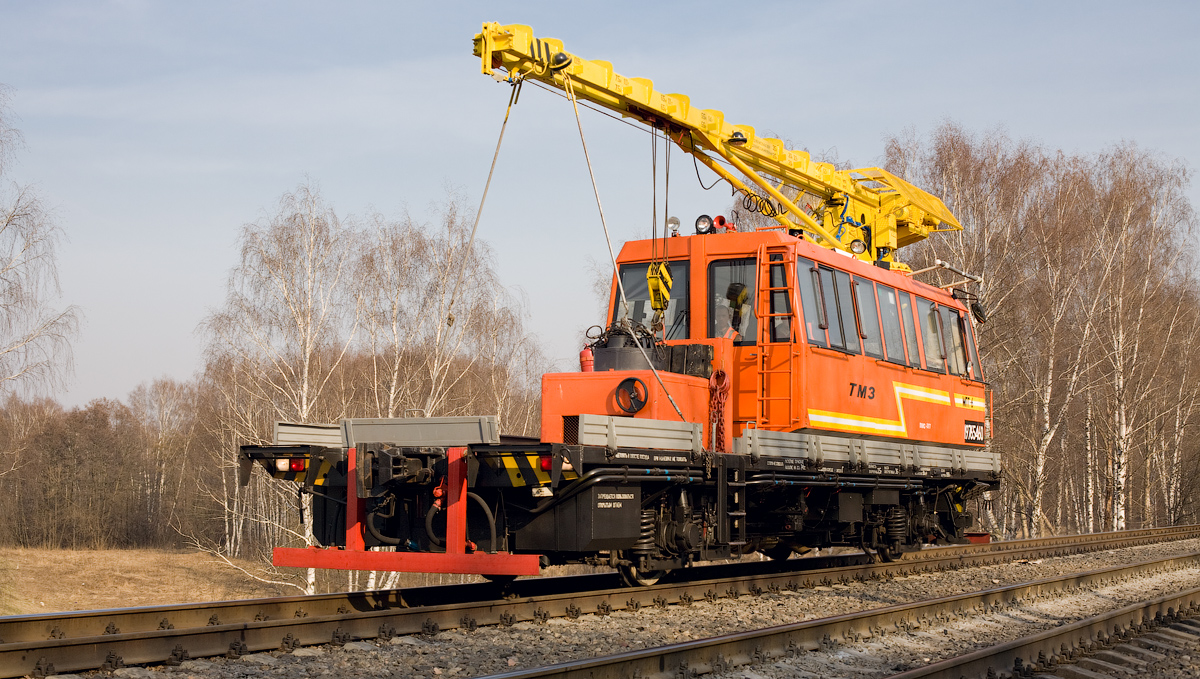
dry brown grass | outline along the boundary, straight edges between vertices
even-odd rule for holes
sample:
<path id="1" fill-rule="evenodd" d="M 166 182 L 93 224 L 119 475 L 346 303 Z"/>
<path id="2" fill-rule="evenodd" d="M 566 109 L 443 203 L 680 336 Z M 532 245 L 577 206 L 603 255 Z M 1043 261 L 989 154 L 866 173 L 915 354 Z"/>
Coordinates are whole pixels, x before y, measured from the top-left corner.
<path id="1" fill-rule="evenodd" d="M 293 596 L 302 593 L 296 588 L 259 582 L 209 554 L 190 550 L 133 549 L 129 550 L 68 550 L 21 548 L 0 548 L 0 615 L 8 615 L 172 604 L 279 596 Z M 318 577 L 318 591 L 327 592 L 366 588 L 366 573 L 350 574 L 342 571 L 320 571 Z M 465 575 L 407 573 L 400 576 L 395 584 L 401 588 L 483 581 L 481 577 Z M 542 576 L 573 575 L 609 571 L 603 567 L 575 566 L 551 566 L 543 571 Z M 235 560 L 236 564 L 252 572 L 261 571 L 261 564 Z M 301 583 L 302 569 L 281 569 Z"/>
<path id="2" fill-rule="evenodd" d="M 4 615 L 169 604 L 296 594 L 294 589 L 285 589 L 255 581 L 206 554 L 188 550 L 65 550 L 0 548 L 0 614 Z"/>

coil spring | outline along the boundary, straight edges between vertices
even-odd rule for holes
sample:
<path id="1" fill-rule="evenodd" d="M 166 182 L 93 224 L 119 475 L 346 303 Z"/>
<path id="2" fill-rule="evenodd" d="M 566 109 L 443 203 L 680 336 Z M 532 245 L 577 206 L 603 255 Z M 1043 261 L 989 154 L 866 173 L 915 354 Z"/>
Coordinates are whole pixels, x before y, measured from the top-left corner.
<path id="1" fill-rule="evenodd" d="M 632 551 L 639 552 L 652 552 L 655 548 L 654 532 L 656 520 L 654 509 L 644 509 L 641 513 L 639 538 L 632 547 Z"/>
<path id="2" fill-rule="evenodd" d="M 906 508 L 898 507 L 893 507 L 888 510 L 884 520 L 886 534 L 889 539 L 896 541 L 902 541 L 908 536 L 908 518 Z"/>

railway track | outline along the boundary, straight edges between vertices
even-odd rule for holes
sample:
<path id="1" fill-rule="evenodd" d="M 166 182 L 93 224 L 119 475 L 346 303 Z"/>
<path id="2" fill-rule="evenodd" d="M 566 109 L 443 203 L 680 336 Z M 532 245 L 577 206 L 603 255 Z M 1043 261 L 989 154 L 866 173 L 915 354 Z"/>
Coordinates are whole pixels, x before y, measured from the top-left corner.
<path id="1" fill-rule="evenodd" d="M 737 668 L 795 658 L 810 652 L 834 649 L 844 642 L 860 642 L 1022 605 L 1022 603 L 1084 588 L 1109 586 L 1147 575 L 1200 566 L 1200 552 L 1033 581 L 1015 585 L 790 624 L 538 668 L 491 675 L 483 679 L 672 679 L 726 673 Z M 1074 649 L 1100 650 L 1099 645 L 1111 638 L 1124 638 L 1125 630 L 1154 618 L 1156 613 L 1173 615 L 1179 610 L 1200 611 L 1200 587 L 1066 626 L 1014 642 L 896 675 L 892 679 L 983 677 L 1032 677 L 1050 664 L 1049 659 L 1066 648 L 1068 658 Z M 1120 631 L 1108 634 L 1115 623 Z M 1200 638 L 1200 625 L 1194 635 Z"/>
<path id="2" fill-rule="evenodd" d="M 1097 676 L 1126 677 L 1139 673 L 1170 656 L 1193 650 L 1200 645 L 1200 588 L 1193 588 L 1180 592 L 1162 596 L 1084 619 L 1053 629 L 892 676 L 890 679 L 959 679 L 963 677 L 1010 677 L 1015 678 L 1053 675 L 1075 679 L 1098 679 Z"/>
<path id="3" fill-rule="evenodd" d="M 701 567 L 684 572 L 688 579 L 637 589 L 618 587 L 616 577 L 607 574 L 519 580 L 502 589 L 492 583 L 138 608 L 0 618 L 0 677 L 41 675 L 135 664 L 161 663 L 214 655 L 235 656 L 257 651 L 486 625 L 600 613 L 739 596 L 966 567 L 1013 560 L 1119 548 L 1200 536 L 1200 525 L 928 549 L 893 563 L 869 563 L 863 555 Z"/>

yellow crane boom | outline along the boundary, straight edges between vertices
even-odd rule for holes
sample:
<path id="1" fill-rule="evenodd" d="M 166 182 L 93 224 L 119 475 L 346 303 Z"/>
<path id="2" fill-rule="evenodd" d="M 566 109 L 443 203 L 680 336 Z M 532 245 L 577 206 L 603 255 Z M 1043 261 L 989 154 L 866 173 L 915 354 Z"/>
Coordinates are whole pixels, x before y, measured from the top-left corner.
<path id="1" fill-rule="evenodd" d="M 743 192 L 768 195 L 780 208 L 774 217 L 783 228 L 802 233 L 822 244 L 854 253 L 858 258 L 890 266 L 895 249 L 926 239 L 931 232 L 963 228 L 940 199 L 877 167 L 839 171 L 830 163 L 813 162 L 807 152 L 787 149 L 781 140 L 757 136 L 753 127 L 728 123 L 720 110 L 693 108 L 687 95 L 659 93 L 648 79 L 627 77 L 615 72 L 609 62 L 585 60 L 564 50 L 561 40 L 535 37 L 530 26 L 485 23 L 474 39 L 474 54 L 481 58 L 482 73 L 511 82 L 532 78 L 663 131 L 673 142 Z M 808 213 L 784 193 L 785 186 L 794 188 L 797 196 L 814 194 L 821 202 Z M 756 185 L 757 193 L 737 177 L 739 173 Z"/>

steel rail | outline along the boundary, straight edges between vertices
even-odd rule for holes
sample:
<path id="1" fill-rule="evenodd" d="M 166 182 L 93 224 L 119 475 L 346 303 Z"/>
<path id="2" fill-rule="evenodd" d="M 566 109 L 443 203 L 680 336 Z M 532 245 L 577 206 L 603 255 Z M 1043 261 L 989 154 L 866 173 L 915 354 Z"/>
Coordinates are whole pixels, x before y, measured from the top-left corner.
<path id="1" fill-rule="evenodd" d="M 996 676 L 1024 677 L 1035 673 L 1054 672 L 1059 665 L 1072 664 L 1081 658 L 1136 640 L 1147 634 L 1158 637 L 1145 646 L 1150 650 L 1161 651 L 1170 646 L 1185 647 L 1200 641 L 1200 623 L 1192 620 L 1183 621 L 1200 613 L 1200 586 L 1181 592 L 1161 596 L 998 645 L 893 675 L 888 679 L 954 679 Z"/>
<path id="2" fill-rule="evenodd" d="M 1019 605 L 1026 600 L 1049 597 L 1058 593 L 1118 584 L 1132 578 L 1182 568 L 1200 566 L 1200 552 L 1045 579 L 1005 587 L 898 605 L 665 646 L 558 664 L 552 666 L 494 674 L 480 679 L 616 679 L 634 677 L 642 679 L 674 679 L 729 671 L 742 666 L 792 658 L 808 652 L 834 648 L 843 640 L 856 642 L 960 618 Z M 1200 588 L 1171 596 L 1188 603 L 1200 601 Z M 947 673 L 934 676 L 958 679 L 961 673 L 951 669 Z M 896 675 L 908 679 L 910 674 Z"/>
<path id="3" fill-rule="evenodd" d="M 213 602 L 11 616 L 0 617 L 0 644 L 27 641 L 111 634 L 115 631 L 134 632 L 168 628 L 201 627 L 216 624 L 296 617 L 316 617 L 347 612 L 416 607 L 497 599 L 580 593 L 615 588 L 617 581 L 613 573 L 518 580 L 503 590 L 492 583 L 480 583 Z M 1200 536 L 1200 524 L 1178 527 L 1043 538 L 932 548 L 905 555 L 900 565 L 922 564 L 945 567 L 948 557 L 985 556 L 1012 558 L 1062 555 L 1087 549 L 1109 549 Z M 813 572 L 835 578 L 845 575 L 852 577 L 862 569 L 838 572 L 837 568 L 868 565 L 865 555 L 857 554 L 796 559 L 781 562 L 740 562 L 732 564 L 699 566 L 677 573 L 691 580 L 712 580 L 728 576 Z"/>
<path id="4" fill-rule="evenodd" d="M 1132 546 L 1200 536 L 1200 525 L 1036 539 L 926 549 L 893 563 L 869 563 L 863 554 L 698 567 L 681 572 L 691 579 L 644 588 L 618 588 L 615 574 L 605 574 L 517 580 L 506 590 L 489 583 L 91 611 L 0 617 L 0 677 L 24 676 L 53 663 L 58 672 L 179 660 L 183 655 L 198 657 L 309 645 L 488 624 L 509 624 L 522 620 L 544 621 L 550 617 L 576 617 L 586 611 L 601 613 L 652 605 L 687 604 L 696 600 L 754 595 L 766 590 L 810 588 L 821 585 L 959 568 L 1021 558 L 1034 558 Z"/>

